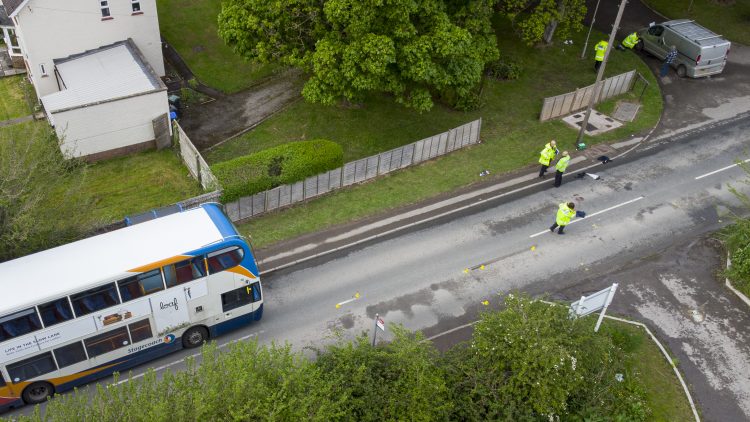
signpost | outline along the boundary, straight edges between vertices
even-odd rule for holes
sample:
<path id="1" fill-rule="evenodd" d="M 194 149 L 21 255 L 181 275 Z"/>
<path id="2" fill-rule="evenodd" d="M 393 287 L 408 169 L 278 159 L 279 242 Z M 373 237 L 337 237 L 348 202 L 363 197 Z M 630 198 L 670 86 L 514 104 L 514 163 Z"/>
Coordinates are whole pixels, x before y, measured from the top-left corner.
<path id="1" fill-rule="evenodd" d="M 582 296 L 581 299 L 571 304 L 570 311 L 571 317 L 585 316 L 600 310 L 602 311 L 595 326 L 594 331 L 597 333 L 608 307 L 611 303 L 614 295 L 619 284 L 615 283 L 612 286 L 588 296 Z"/>
<path id="2" fill-rule="evenodd" d="M 379 329 L 385 332 L 385 324 L 383 319 L 379 317 L 379 314 L 376 314 L 375 319 L 375 326 L 372 344 L 373 348 L 374 347 L 376 343 L 377 334 L 378 330 Z"/>

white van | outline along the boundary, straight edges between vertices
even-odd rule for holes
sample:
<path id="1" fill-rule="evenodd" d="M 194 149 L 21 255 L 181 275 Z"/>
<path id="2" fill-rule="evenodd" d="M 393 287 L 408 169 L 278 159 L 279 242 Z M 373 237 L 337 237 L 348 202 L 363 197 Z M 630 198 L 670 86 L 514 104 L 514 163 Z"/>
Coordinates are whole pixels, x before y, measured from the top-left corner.
<path id="1" fill-rule="evenodd" d="M 641 29 L 638 33 L 641 40 L 636 46 L 638 50 L 642 49 L 662 60 L 666 57 L 671 45 L 675 45 L 679 53 L 677 58 L 671 65 L 680 77 L 688 77 L 695 78 L 718 74 L 722 72 L 726 64 L 731 43 L 727 40 L 691 20 L 683 19 L 669 21 L 659 24 L 652 23 L 649 27 Z"/>

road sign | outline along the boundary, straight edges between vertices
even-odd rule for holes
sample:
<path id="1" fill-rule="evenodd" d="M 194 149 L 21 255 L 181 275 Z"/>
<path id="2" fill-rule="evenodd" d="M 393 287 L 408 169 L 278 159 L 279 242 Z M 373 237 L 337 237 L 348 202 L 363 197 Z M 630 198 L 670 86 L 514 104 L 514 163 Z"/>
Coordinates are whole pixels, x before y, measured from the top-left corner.
<path id="1" fill-rule="evenodd" d="M 595 332 L 597 332 L 599 328 L 608 307 L 611 303 L 618 284 L 614 283 L 613 285 L 607 288 L 588 296 L 582 296 L 581 299 L 571 304 L 570 311 L 571 317 L 585 316 L 600 310 L 602 310 L 595 327 Z"/>
<path id="2" fill-rule="evenodd" d="M 376 319 L 376 326 L 383 331 L 385 331 L 385 326 L 384 321 L 382 318 L 378 317 Z"/>

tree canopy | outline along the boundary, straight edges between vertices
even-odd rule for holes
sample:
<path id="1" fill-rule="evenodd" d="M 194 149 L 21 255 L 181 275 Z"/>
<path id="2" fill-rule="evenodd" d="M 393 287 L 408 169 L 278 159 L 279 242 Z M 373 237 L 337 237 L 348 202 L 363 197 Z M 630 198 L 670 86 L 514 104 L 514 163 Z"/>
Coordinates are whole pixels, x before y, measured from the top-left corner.
<path id="1" fill-rule="evenodd" d="M 410 0 L 294 0 L 286 2 L 269 2 L 265 0 L 226 0 L 219 16 L 219 34 L 227 44 L 243 57 L 264 62 L 275 61 L 301 68 L 310 75 L 301 93 L 308 101 L 331 105 L 342 99 L 359 103 L 369 93 L 380 92 L 392 94 L 397 102 L 421 111 L 430 110 L 435 95 L 457 98 L 468 96 L 480 81 L 485 64 L 498 58 L 499 54 L 490 20 L 495 0 L 426 0 L 417 2 Z"/>
<path id="2" fill-rule="evenodd" d="M 509 18 L 515 25 L 522 39 L 529 45 L 542 41 L 550 44 L 556 32 L 560 37 L 565 38 L 573 31 L 578 31 L 582 29 L 582 22 L 587 10 L 585 0 L 500 0 L 497 5 L 499 12 Z"/>

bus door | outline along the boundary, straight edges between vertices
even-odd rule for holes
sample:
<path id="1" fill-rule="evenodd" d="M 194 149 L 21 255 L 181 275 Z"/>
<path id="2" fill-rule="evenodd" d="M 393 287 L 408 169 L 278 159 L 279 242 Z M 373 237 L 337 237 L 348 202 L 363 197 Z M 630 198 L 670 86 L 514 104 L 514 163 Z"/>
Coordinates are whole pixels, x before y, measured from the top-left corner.
<path id="1" fill-rule="evenodd" d="M 186 293 L 184 289 L 174 289 L 153 295 L 150 299 L 154 317 L 157 333 L 161 336 L 185 327 L 190 323 Z"/>

